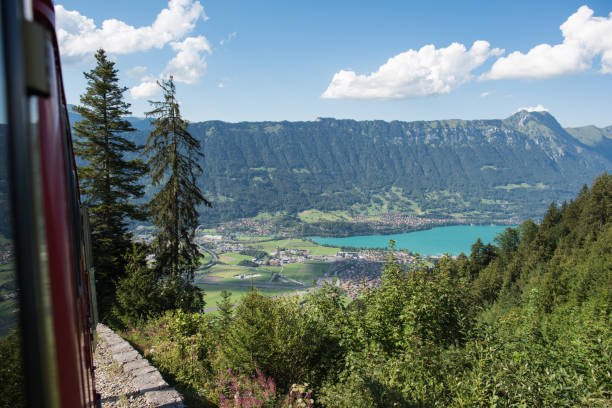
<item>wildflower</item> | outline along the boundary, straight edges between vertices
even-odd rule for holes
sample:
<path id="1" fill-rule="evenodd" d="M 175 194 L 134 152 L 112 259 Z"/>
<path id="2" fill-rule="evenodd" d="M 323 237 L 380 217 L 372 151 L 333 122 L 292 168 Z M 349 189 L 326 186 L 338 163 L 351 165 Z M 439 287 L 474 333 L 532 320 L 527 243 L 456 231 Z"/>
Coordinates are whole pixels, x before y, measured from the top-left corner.
<path id="1" fill-rule="evenodd" d="M 225 394 L 220 394 L 220 401 L 223 401 L 227 398 L 223 395 Z"/>

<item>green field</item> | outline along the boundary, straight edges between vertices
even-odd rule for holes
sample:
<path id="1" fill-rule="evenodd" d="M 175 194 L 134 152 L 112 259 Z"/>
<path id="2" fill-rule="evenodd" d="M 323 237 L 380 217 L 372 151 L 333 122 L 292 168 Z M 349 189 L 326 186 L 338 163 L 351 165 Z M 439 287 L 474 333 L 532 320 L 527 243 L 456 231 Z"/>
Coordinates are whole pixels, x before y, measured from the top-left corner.
<path id="1" fill-rule="evenodd" d="M 237 253 L 233 252 L 235 253 L 229 252 L 231 253 L 224 253 L 219 255 L 219 261 L 222 263 L 229 265 L 236 265 L 243 260 L 249 260 L 249 261 L 253 259 L 253 257 L 248 255 L 244 255 Z"/>
<path id="2" fill-rule="evenodd" d="M 261 242 L 249 242 L 248 245 L 254 248 L 262 250 L 271 253 L 275 252 L 277 247 L 288 249 L 293 249 L 310 250 L 312 255 L 335 255 L 341 248 L 335 248 L 320 246 L 315 243 L 301 239 L 284 239 L 282 240 L 277 240 Z"/>
<path id="3" fill-rule="evenodd" d="M 270 280 L 274 271 L 267 267 L 257 268 L 246 267 L 234 265 L 230 265 L 216 264 L 205 272 L 196 274 L 197 277 L 215 278 L 220 283 L 235 283 L 241 281 L 232 276 L 243 274 L 261 274 L 261 276 L 253 278 L 254 281 L 266 282 Z M 249 277 L 248 281 L 250 281 Z"/>
<path id="4" fill-rule="evenodd" d="M 332 268 L 333 264 L 314 261 L 309 261 L 304 263 L 286 264 L 282 266 L 262 266 L 258 268 L 253 268 L 234 265 L 217 264 L 206 271 L 196 274 L 196 281 L 203 279 L 210 279 L 204 283 L 195 284 L 205 291 L 205 300 L 208 307 L 216 307 L 216 303 L 221 297 L 222 290 L 229 290 L 232 294 L 232 303 L 238 302 L 242 296 L 251 290 L 250 283 L 265 295 L 279 295 L 299 291 L 311 286 L 313 280 L 324 276 Z M 281 273 L 282 269 L 282 276 L 303 282 L 304 287 L 281 281 L 270 281 L 274 273 Z M 261 275 L 252 279 L 248 278 L 243 280 L 234 278 L 235 275 L 256 273 Z"/>
<path id="5" fill-rule="evenodd" d="M 324 262 L 312 261 L 307 261 L 309 262 L 283 265 L 282 275 L 302 282 L 308 286 L 310 286 L 313 279 L 316 279 L 324 276 L 331 268 L 332 264 Z M 280 273 L 280 267 L 276 267 Z"/>
<path id="6" fill-rule="evenodd" d="M 312 281 L 324 276 L 331 268 L 333 264 L 317 261 L 308 261 L 303 263 L 287 264 L 280 266 L 272 266 L 264 265 L 257 267 L 240 266 L 237 264 L 243 260 L 250 260 L 254 257 L 234 252 L 228 252 L 218 255 L 218 263 L 207 269 L 196 272 L 196 285 L 204 290 L 207 307 L 216 307 L 216 302 L 221 298 L 220 294 L 224 289 L 232 292 L 232 303 L 238 302 L 243 295 L 249 292 L 251 283 L 262 293 L 266 295 L 279 295 L 299 291 L 311 286 Z M 272 253 L 278 248 L 291 249 L 310 250 L 312 255 L 334 255 L 341 249 L 321 246 L 309 241 L 301 239 L 285 239 L 273 240 L 268 237 L 243 237 L 237 238 L 247 247 Z M 272 280 L 276 272 L 285 277 L 301 282 L 304 286 L 294 283 L 276 279 Z M 235 275 L 260 274 L 256 278 L 235 279 Z M 203 261 L 208 261 L 208 257 L 203 257 Z"/>
<path id="7" fill-rule="evenodd" d="M 200 284 L 196 285 L 205 292 L 204 299 L 206 302 L 206 307 L 208 308 L 217 306 L 217 302 L 221 299 L 221 293 L 224 288 L 218 285 Z M 243 296 L 251 291 L 251 289 L 247 287 L 242 288 L 236 287 L 229 288 L 226 288 L 232 295 L 230 299 L 232 303 L 238 303 Z M 258 288 L 258 291 L 263 294 L 269 296 L 279 296 L 283 294 L 293 292 L 288 290 L 276 289 Z"/>
<path id="8" fill-rule="evenodd" d="M 314 261 L 308 261 L 303 263 L 286 264 L 282 266 L 269 266 L 265 265 L 258 268 L 245 267 L 234 265 L 227 265 L 219 264 L 215 265 L 205 272 L 196 274 L 196 278 L 214 278 L 219 284 L 228 283 L 236 283 L 241 281 L 233 277 L 236 275 L 245 274 L 260 274 L 261 276 L 252 278 L 254 282 L 261 282 L 272 283 L 271 280 L 273 273 L 282 273 L 283 276 L 300 281 L 310 287 L 312 280 L 322 277 L 331 269 L 332 264 L 324 262 Z M 287 286 L 287 283 L 279 283 L 279 285 Z M 247 281 L 252 280 L 248 277 Z"/>

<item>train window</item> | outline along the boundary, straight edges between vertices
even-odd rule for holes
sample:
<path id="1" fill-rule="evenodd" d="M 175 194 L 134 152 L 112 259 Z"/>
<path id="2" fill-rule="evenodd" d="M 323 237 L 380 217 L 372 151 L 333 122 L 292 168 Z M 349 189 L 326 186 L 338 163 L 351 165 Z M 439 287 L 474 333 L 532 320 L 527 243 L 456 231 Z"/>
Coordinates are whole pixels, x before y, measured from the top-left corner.
<path id="1" fill-rule="evenodd" d="M 25 406 L 21 351 L 21 340 L 19 336 L 19 305 L 17 297 L 18 294 L 13 242 L 8 160 L 9 140 L 7 116 L 7 89 L 6 85 L 4 48 L 0 46 L 0 407 L 14 407 Z M 3 44 L 3 34 L 0 30 L 0 44 Z"/>

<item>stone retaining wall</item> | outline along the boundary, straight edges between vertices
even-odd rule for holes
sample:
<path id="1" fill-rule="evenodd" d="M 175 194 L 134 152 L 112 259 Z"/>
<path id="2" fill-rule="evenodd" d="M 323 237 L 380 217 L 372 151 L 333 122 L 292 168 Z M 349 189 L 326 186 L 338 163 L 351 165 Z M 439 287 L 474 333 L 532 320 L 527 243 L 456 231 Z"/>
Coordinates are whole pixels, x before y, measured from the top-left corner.
<path id="1" fill-rule="evenodd" d="M 113 360 L 118 363 L 122 370 L 132 378 L 132 384 L 140 393 L 144 395 L 148 402 L 156 407 L 171 408 L 184 408 L 183 399 L 181 395 L 173 388 L 168 385 L 157 370 L 132 347 L 129 343 L 103 324 L 97 324 L 97 333 L 99 340 L 104 343 L 111 351 Z"/>

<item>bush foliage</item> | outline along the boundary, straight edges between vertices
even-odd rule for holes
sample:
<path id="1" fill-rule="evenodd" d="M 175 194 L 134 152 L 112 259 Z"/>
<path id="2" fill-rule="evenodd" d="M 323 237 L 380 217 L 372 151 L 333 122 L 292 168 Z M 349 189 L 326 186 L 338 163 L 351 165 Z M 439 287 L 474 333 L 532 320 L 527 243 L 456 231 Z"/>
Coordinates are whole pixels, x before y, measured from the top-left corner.
<path id="1" fill-rule="evenodd" d="M 270 299 L 254 291 L 244 297 L 241 304 L 218 316 L 177 311 L 149 321 L 127 335 L 189 396 L 190 406 L 241 406 L 247 399 L 252 406 L 310 406 L 343 407 L 490 407 L 611 406 L 612 400 L 612 343 L 610 314 L 612 305 L 612 177 L 604 173 L 589 190 L 586 186 L 572 203 L 552 204 L 540 225 L 528 220 L 516 229 L 509 228 L 495 239 L 496 245 L 474 244 L 470 256 L 445 257 L 433 268 L 420 263 L 406 268 L 390 259 L 385 268 L 381 285 L 346 306 L 337 287 L 327 286 L 301 299 L 293 298 Z"/>

